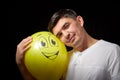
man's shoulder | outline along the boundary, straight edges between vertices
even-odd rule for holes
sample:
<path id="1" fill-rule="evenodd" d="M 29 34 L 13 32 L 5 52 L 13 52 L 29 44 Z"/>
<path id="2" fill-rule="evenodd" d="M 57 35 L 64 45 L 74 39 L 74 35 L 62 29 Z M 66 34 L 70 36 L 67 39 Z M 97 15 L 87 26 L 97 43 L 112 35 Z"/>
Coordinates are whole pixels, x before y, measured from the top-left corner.
<path id="1" fill-rule="evenodd" d="M 115 51 L 120 52 L 120 46 L 117 44 L 116 43 L 104 40 L 101 40 L 100 45 L 102 49 L 112 51 L 114 51 L 117 52 Z"/>
<path id="2" fill-rule="evenodd" d="M 115 43 L 105 40 L 101 39 L 100 42 L 101 44 L 111 47 L 119 47 L 119 45 Z"/>

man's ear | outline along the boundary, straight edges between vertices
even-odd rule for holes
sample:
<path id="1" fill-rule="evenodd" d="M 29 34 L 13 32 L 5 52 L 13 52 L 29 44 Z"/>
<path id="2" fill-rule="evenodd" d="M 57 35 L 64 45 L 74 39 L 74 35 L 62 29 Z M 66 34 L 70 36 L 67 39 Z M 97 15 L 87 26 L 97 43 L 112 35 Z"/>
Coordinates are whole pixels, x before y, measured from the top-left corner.
<path id="1" fill-rule="evenodd" d="M 84 21 L 82 17 L 81 16 L 77 16 L 77 20 L 80 25 L 83 26 L 84 25 Z"/>

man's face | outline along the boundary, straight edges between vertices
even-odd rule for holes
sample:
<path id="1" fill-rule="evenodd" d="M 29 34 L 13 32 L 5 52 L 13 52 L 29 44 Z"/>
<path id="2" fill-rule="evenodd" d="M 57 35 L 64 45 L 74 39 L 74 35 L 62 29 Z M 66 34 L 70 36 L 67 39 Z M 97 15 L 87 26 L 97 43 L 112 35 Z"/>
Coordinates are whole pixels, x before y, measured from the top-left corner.
<path id="1" fill-rule="evenodd" d="M 76 47 L 76 48 L 80 46 L 84 38 L 83 23 L 82 17 L 80 16 L 79 16 L 75 19 L 77 20 L 75 20 L 71 18 L 61 18 L 53 29 L 53 33 L 64 43 L 65 43 L 66 46 L 75 47 Z"/>

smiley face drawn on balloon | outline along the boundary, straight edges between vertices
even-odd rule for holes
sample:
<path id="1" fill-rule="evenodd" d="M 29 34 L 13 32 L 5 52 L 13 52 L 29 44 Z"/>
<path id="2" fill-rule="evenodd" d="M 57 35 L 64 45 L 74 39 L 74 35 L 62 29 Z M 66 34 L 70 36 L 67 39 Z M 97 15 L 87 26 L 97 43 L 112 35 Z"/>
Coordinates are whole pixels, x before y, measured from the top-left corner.
<path id="1" fill-rule="evenodd" d="M 39 40 L 38 45 L 40 50 L 43 55 L 48 59 L 52 60 L 56 59 L 59 54 L 59 45 L 57 41 L 58 41 L 54 35 L 48 33 L 48 35 L 38 34 L 37 36 L 38 42 Z"/>
<path id="2" fill-rule="evenodd" d="M 68 64 L 69 58 L 66 47 L 65 47 L 64 43 L 59 40 L 56 36 L 49 32 L 43 31 L 39 31 L 41 32 L 37 32 L 31 35 L 32 39 L 32 42 L 29 44 L 30 48 L 26 51 L 24 61 L 26 67 L 29 71 L 33 77 L 34 77 L 38 80 L 58 80 L 62 77 L 61 76 L 66 70 Z"/>

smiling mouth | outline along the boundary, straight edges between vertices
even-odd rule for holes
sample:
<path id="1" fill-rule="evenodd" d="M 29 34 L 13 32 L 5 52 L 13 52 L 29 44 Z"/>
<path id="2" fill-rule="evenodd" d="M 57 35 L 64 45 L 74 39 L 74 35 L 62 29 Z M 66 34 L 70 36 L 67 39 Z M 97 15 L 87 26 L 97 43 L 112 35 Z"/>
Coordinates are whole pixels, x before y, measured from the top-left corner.
<path id="1" fill-rule="evenodd" d="M 56 58 L 58 55 L 59 51 L 50 53 L 46 52 L 42 52 L 43 55 L 47 58 L 51 60 L 57 59 Z"/>
<path id="2" fill-rule="evenodd" d="M 69 42 L 72 43 L 75 39 L 75 34 L 70 38 Z"/>

